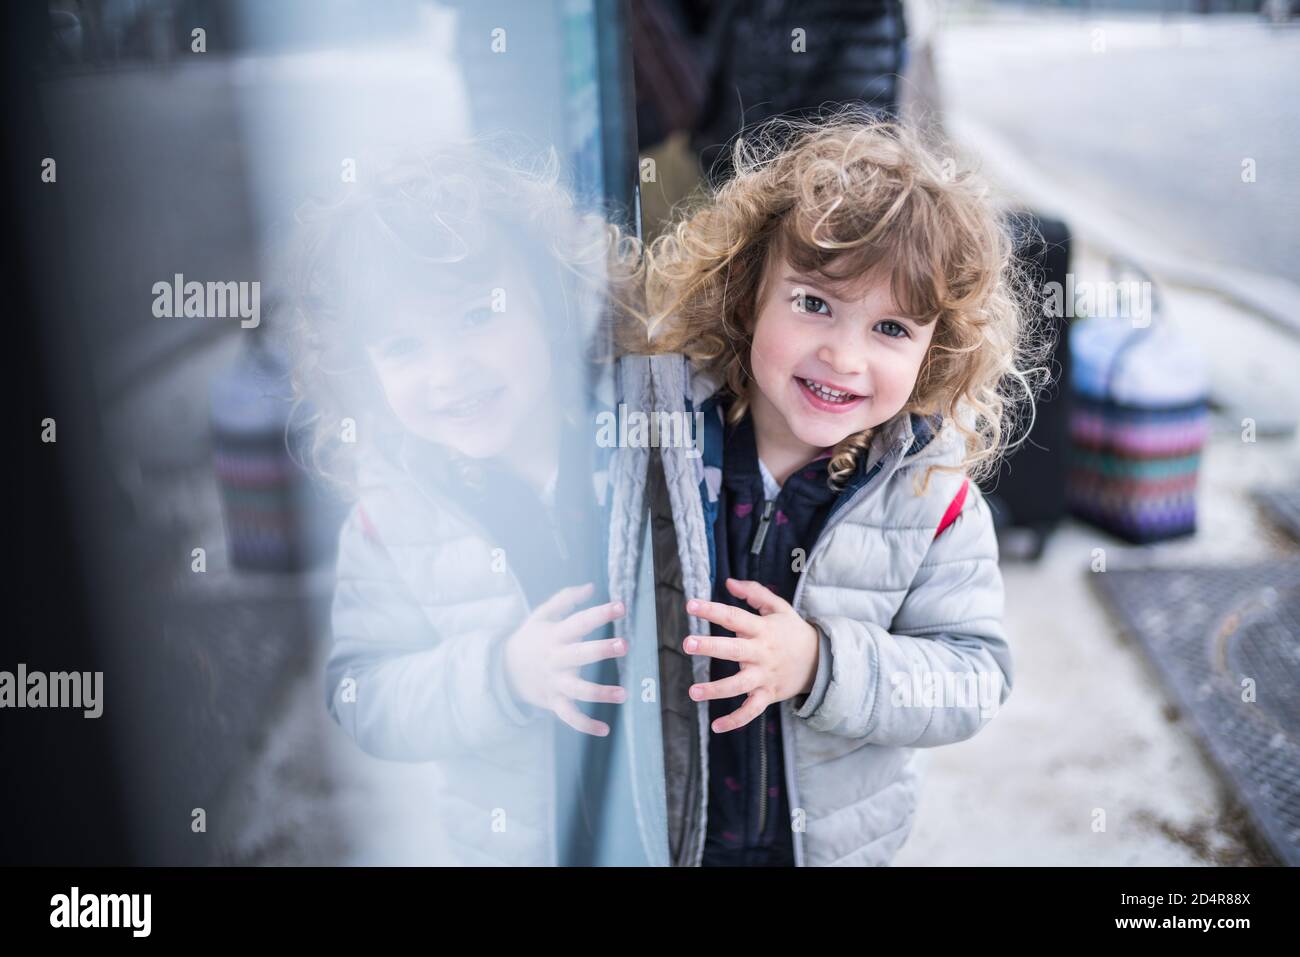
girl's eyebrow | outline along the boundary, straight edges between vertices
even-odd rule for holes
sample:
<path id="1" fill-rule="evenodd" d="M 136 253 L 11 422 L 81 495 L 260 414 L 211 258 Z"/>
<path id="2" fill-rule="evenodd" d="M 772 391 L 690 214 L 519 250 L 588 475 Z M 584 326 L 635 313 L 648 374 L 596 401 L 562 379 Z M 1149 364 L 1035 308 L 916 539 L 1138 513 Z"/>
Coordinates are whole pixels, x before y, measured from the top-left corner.
<path id="1" fill-rule="evenodd" d="M 849 279 L 832 279 L 828 277 L 814 278 L 807 275 L 792 273 L 785 277 L 786 281 L 799 285 L 809 286 L 842 302 L 849 302 L 853 299 L 846 295 L 853 284 Z"/>
<path id="2" fill-rule="evenodd" d="M 789 274 L 784 277 L 785 281 L 798 287 L 805 287 L 809 289 L 820 297 L 833 300 L 839 304 L 848 301 L 837 286 L 826 280 L 813 279 L 799 274 Z"/>
<path id="3" fill-rule="evenodd" d="M 809 279 L 808 277 L 796 274 L 790 274 L 783 277 L 786 282 L 804 286 L 811 286 L 820 290 L 831 290 L 835 287 L 817 280 Z"/>

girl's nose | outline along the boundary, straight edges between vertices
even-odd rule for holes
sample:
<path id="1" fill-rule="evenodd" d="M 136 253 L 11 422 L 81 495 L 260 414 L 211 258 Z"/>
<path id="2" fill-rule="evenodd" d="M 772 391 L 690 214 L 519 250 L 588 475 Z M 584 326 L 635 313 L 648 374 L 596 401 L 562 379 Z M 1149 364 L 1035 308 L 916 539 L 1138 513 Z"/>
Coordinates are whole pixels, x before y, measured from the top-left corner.
<path id="1" fill-rule="evenodd" d="M 458 400 L 468 393 L 474 391 L 475 378 L 459 373 L 455 370 L 449 370 L 436 375 L 430 375 L 426 380 L 426 395 L 432 405 L 440 405 Z"/>
<path id="2" fill-rule="evenodd" d="M 428 397 L 435 402 L 449 401 L 464 393 L 473 383 L 476 377 L 474 372 L 457 350 L 438 347 L 432 350 L 426 355 L 422 370 Z"/>
<path id="3" fill-rule="evenodd" d="M 865 351 L 861 346 L 846 342 L 826 343 L 817 351 L 817 358 L 829 367 L 839 377 L 850 377 L 862 374 L 866 371 L 867 363 Z"/>

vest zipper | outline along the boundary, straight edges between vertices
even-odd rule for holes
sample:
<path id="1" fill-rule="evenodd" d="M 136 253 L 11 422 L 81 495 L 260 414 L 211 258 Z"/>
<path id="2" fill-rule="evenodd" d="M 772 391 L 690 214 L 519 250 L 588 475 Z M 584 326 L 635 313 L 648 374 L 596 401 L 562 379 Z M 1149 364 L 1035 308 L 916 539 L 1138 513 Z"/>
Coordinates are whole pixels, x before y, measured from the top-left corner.
<path id="1" fill-rule="evenodd" d="M 758 527 L 749 554 L 756 556 L 760 554 L 768 529 L 775 504 L 775 500 L 769 500 L 765 502 Z"/>
<path id="2" fill-rule="evenodd" d="M 765 830 L 767 807 L 768 776 L 767 739 L 767 725 L 766 710 L 760 716 L 759 745 L 760 782 L 758 834 L 760 841 Z M 764 505 L 759 524 L 749 553 L 754 556 L 760 555 L 767 533 L 775 506 L 775 500 L 767 500 Z"/>
<path id="3" fill-rule="evenodd" d="M 766 729 L 767 723 L 765 710 L 760 717 L 760 789 L 759 800 L 759 821 L 758 832 L 760 841 L 764 833 L 767 807 L 768 775 L 768 767 L 766 742 L 767 734 Z"/>

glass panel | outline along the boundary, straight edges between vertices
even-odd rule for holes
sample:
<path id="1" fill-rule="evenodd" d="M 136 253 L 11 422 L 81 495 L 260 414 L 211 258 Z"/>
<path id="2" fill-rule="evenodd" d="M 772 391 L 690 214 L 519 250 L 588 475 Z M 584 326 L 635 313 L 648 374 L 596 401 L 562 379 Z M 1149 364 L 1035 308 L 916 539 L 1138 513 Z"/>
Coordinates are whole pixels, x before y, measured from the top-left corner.
<path id="1" fill-rule="evenodd" d="M 70 491 L 95 621 L 86 660 L 104 675 L 127 840 L 108 857 L 146 863 L 662 863 L 666 858 L 657 698 L 641 695 L 658 677 L 651 568 L 638 511 L 613 511 L 614 475 L 632 487 L 647 454 L 601 442 L 600 420 L 619 400 L 616 330 L 633 289 L 611 226 L 636 234 L 635 125 L 621 7 L 582 0 L 512 3 L 201 2 L 76 4 L 57 0 L 38 27 L 38 118 L 25 130 L 58 184 L 18 217 L 39 288 L 46 273 L 77 277 L 45 304 L 37 350 L 49 364 Z M 631 607 L 618 621 L 600 611 L 616 597 Z M 609 543 L 633 558 L 614 569 Z M 635 653 L 612 658 L 616 635 Z M 626 702 L 603 700 L 620 683 Z"/>

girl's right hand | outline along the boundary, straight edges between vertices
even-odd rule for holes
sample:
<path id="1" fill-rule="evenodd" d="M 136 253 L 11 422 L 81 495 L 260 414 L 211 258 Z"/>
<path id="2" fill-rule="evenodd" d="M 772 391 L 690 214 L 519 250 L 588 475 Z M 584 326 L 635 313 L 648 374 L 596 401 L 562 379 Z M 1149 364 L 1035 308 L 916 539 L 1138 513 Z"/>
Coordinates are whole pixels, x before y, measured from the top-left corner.
<path id="1" fill-rule="evenodd" d="M 600 685 L 579 678 L 579 668 L 593 662 L 626 655 L 627 643 L 621 638 L 584 642 L 584 636 L 609 622 L 625 616 L 622 602 L 614 602 L 574 612 L 572 608 L 592 594 L 594 584 L 588 584 L 562 589 L 536 609 L 507 641 L 504 652 L 505 666 L 510 685 L 521 699 L 537 707 L 550 710 L 576 730 L 598 736 L 609 735 L 609 726 L 584 714 L 573 702 L 580 701 L 623 703 L 626 699 L 626 691 L 618 685 Z"/>

